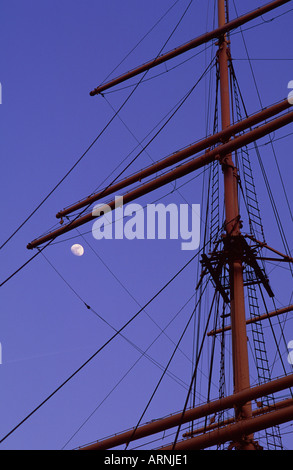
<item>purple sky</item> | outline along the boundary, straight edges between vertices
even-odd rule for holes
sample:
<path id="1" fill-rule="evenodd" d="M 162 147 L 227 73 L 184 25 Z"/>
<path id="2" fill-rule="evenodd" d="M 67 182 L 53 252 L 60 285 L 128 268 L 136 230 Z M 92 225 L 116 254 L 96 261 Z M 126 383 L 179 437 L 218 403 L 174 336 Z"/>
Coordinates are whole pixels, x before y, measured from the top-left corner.
<path id="1" fill-rule="evenodd" d="M 142 2 L 133 0 L 87 1 L 10 0 L 2 2 L 1 65 L 2 103 L 0 107 L 1 123 L 1 195 L 2 205 L 1 244 L 5 241 L 69 170 L 101 131 L 132 90 L 128 88 L 102 96 L 90 97 L 88 92 L 100 84 L 174 3 L 167 0 Z M 2 287 L 0 339 L 2 350 L 0 405 L 0 438 L 6 435 L 113 335 L 113 330 L 85 306 L 84 302 L 115 328 L 119 328 L 147 302 L 195 253 L 180 249 L 181 240 L 94 240 L 90 224 L 75 231 L 62 237 L 45 250 L 44 255 L 61 275 L 63 280 L 41 254 Z M 136 425 L 162 373 L 161 369 L 147 358 L 142 358 L 113 392 L 107 396 L 141 354 L 123 338 L 118 337 L 38 411 L 1 444 L 2 449 L 70 449 Z M 171 71 L 140 85 L 118 116 L 67 178 L 24 226 L 1 250 L 1 283 L 34 254 L 26 249 L 26 244 L 59 223 L 54 215 L 64 207 L 90 194 L 107 178 L 106 184 L 118 174 L 117 166 L 190 89 L 208 65 L 216 49 L 202 46 L 148 73 L 148 78 L 165 71 Z M 293 8 L 292 2 L 243 27 L 248 50 L 253 68 L 263 106 L 268 106 L 287 97 L 287 83 L 293 79 L 292 63 L 292 27 L 293 11 L 270 22 L 264 22 Z M 141 349 L 145 350 L 181 308 L 185 306 L 147 353 L 162 365 L 166 365 L 194 307 L 194 291 L 198 270 L 198 257 L 123 333 Z M 207 75 L 169 124 L 124 175 L 129 174 L 207 135 L 213 126 L 207 108 L 210 75 Z M 178 411 L 183 407 L 192 370 L 193 322 L 170 367 L 173 376 L 166 376 L 142 422 Z M 156 56 L 161 49 L 189 2 L 180 0 L 146 38 L 112 75 L 114 77 Z M 164 51 L 168 51 L 213 28 L 214 1 L 194 1 Z M 207 177 L 200 176 L 179 189 L 196 174 L 177 180 L 175 187 L 171 184 L 136 201 L 144 205 L 165 196 L 160 202 L 199 204 L 206 198 Z M 241 34 L 235 31 L 231 38 L 232 55 L 238 80 L 249 114 L 261 108 L 248 60 Z M 290 248 L 292 248 L 292 223 L 271 145 L 261 145 L 260 151 Z M 255 152 L 251 151 L 251 158 L 267 243 L 283 253 L 283 247 Z M 292 179 L 291 136 L 276 140 L 292 133 L 292 124 L 274 134 L 274 146 L 288 199 L 292 202 Z M 277 307 L 289 305 L 293 281 L 287 266 L 268 265 Z M 197 404 L 206 396 L 206 374 L 211 344 L 200 366 Z M 268 3 L 262 0 L 235 1 L 239 15 Z M 74 257 L 70 250 L 73 243 L 81 243 L 86 251 L 82 257 Z M 213 289 L 210 283 L 202 309 L 206 315 L 212 298 Z M 284 331 L 287 340 L 293 340 L 292 322 L 289 316 Z M 274 361 L 275 345 L 270 338 L 267 350 Z M 278 361 L 272 370 L 273 376 L 284 374 Z M 282 342 L 282 356 L 288 371 L 287 351 Z M 292 450 L 292 437 L 289 433 L 283 443 Z M 217 397 L 217 378 L 212 388 L 212 396 Z M 231 366 L 227 368 L 227 393 L 231 372 Z M 170 69 L 187 58 L 191 59 L 174 69 Z M 227 342 L 227 362 L 232 355 Z M 231 19 L 236 16 L 231 0 Z M 211 90 L 216 89 L 214 71 Z M 258 143 L 268 143 L 268 136 Z M 220 358 L 218 352 L 216 359 L 218 369 Z"/>

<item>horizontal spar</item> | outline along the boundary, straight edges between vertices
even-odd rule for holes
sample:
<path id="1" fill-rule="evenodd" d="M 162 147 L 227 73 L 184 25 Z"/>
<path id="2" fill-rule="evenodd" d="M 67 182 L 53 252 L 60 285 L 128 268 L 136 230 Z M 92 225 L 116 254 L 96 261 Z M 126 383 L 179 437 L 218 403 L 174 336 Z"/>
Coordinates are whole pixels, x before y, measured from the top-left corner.
<path id="1" fill-rule="evenodd" d="M 219 38 L 222 35 L 272 10 L 289 2 L 291 0 L 275 0 L 253 11 L 231 21 L 227 23 L 223 26 L 202 35 L 181 46 L 146 63 L 104 84 L 99 86 L 90 92 L 90 95 L 93 96 L 98 94 L 137 75 L 171 59 L 185 52 L 208 42 L 213 39 Z"/>
<path id="2" fill-rule="evenodd" d="M 256 322 L 260 321 L 276 316 L 293 311 L 293 305 L 289 305 L 291 306 L 284 307 L 271 312 L 253 317 L 246 320 L 246 324 L 256 323 Z M 207 336 L 213 336 L 221 333 L 225 331 L 230 331 L 231 329 L 231 325 L 227 325 L 226 327 L 215 330 L 213 330 L 207 333 Z"/>
<path id="3" fill-rule="evenodd" d="M 60 211 L 56 214 L 56 218 L 61 218 L 73 212 L 89 205 L 104 197 L 114 193 L 130 185 L 140 181 L 145 178 L 179 162 L 220 142 L 224 142 L 234 135 L 243 131 L 259 123 L 284 111 L 291 106 L 287 98 L 279 103 L 268 107 L 249 117 L 233 125 L 228 128 L 179 151 L 148 167 L 143 170 L 138 172 L 133 175 L 122 180 L 82 200 L 77 203 L 66 208 Z"/>
<path id="4" fill-rule="evenodd" d="M 272 121 L 217 147 L 194 159 L 149 182 L 144 184 L 137 188 L 127 193 L 123 197 L 123 202 L 127 203 L 132 201 L 192 172 L 197 169 L 201 168 L 218 159 L 220 159 L 226 155 L 288 124 L 293 121 L 293 112 L 290 112 Z M 33 241 L 27 245 L 28 250 L 34 248 L 76 228 L 86 223 L 96 219 L 96 215 L 90 213 L 76 219 L 54 231 Z M 111 210 L 115 209 L 116 200 L 107 203 Z"/>
<path id="5" fill-rule="evenodd" d="M 91 445 L 81 448 L 81 450 L 101 450 L 110 449 L 126 443 L 132 440 L 136 440 L 172 428 L 181 424 L 213 414 L 253 400 L 288 388 L 293 385 L 293 373 L 291 375 L 248 389 L 242 391 L 235 394 L 197 407 L 186 411 L 183 415 L 179 413 L 141 426 L 136 429 L 135 433 L 131 430 L 97 442 Z"/>
<path id="6" fill-rule="evenodd" d="M 193 431 L 189 431 L 181 435 L 185 438 L 190 437 L 204 433 L 222 427 L 235 423 L 235 417 L 225 419 L 227 420 L 214 422 L 212 424 L 208 424 L 200 428 L 194 429 Z M 272 405 L 263 406 L 259 408 L 254 409 L 252 412 L 252 417 L 260 415 L 268 412 L 274 409 L 274 410 L 284 408 L 288 406 L 293 406 L 293 398 L 276 402 Z"/>
<path id="7" fill-rule="evenodd" d="M 213 431 L 176 443 L 175 448 L 174 449 L 172 444 L 168 446 L 159 448 L 160 450 L 167 451 L 173 450 L 179 451 L 184 450 L 200 450 L 230 441 L 234 442 L 238 439 L 240 439 L 244 436 L 264 429 L 291 421 L 293 418 L 293 405 L 289 406 L 279 410 L 274 410 L 257 417 L 239 420 L 237 423 L 226 426 L 228 427 L 217 429 L 219 430 Z"/>

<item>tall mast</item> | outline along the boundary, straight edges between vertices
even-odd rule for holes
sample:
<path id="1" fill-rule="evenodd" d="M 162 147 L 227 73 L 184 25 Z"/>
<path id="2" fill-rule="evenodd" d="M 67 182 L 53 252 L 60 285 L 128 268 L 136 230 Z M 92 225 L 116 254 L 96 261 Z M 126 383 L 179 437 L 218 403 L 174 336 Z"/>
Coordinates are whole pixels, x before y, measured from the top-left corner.
<path id="1" fill-rule="evenodd" d="M 237 185 L 237 170 L 234 165 L 231 153 L 224 156 L 220 159 L 224 177 L 224 196 L 226 227 L 226 245 L 230 252 L 229 263 L 230 297 L 231 324 L 232 338 L 233 362 L 234 393 L 240 392 L 246 389 L 250 388 L 249 371 L 245 310 L 243 273 L 241 244 L 238 242 L 241 236 L 240 227 L 240 218 L 238 202 Z M 222 131 L 231 125 L 230 120 L 229 72 L 228 64 L 230 53 L 227 37 L 224 33 L 219 40 L 218 58 L 220 78 L 221 118 L 222 126 Z M 226 5 L 225 0 L 218 0 L 218 18 L 219 28 L 223 27 L 226 22 Z M 250 403 L 236 410 L 236 419 L 243 419 L 251 417 L 252 412 Z M 238 444 L 238 448 L 245 449 L 254 449 L 251 435 L 248 439 L 244 440 Z"/>

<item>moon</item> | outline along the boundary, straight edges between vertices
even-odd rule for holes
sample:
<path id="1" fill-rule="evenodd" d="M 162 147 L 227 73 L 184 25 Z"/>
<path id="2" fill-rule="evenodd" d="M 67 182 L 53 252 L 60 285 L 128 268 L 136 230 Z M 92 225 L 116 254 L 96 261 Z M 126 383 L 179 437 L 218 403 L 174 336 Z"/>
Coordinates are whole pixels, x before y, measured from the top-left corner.
<path id="1" fill-rule="evenodd" d="M 71 246 L 71 252 L 76 256 L 82 256 L 84 253 L 84 249 L 82 245 L 78 244 L 75 244 Z"/>

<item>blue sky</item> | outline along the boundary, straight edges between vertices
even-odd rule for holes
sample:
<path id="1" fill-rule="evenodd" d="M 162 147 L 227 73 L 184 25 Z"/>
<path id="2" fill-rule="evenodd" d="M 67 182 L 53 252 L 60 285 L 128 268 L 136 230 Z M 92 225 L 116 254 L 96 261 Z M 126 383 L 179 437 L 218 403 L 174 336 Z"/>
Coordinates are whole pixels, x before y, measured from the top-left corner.
<path id="1" fill-rule="evenodd" d="M 2 206 L 1 243 L 5 241 L 69 170 L 101 131 L 133 89 L 127 88 L 100 96 L 90 98 L 89 91 L 100 84 L 174 3 L 166 0 L 142 2 L 134 1 L 29 1 L 12 0 L 1 2 L 1 65 L 2 103 L 0 107 L 1 123 L 1 196 Z M 180 250 L 180 240 L 94 240 L 89 225 L 79 229 L 85 238 L 74 232 L 57 240 L 44 253 L 47 259 L 39 255 L 1 288 L 1 316 L 0 339 L 2 350 L 0 406 L 1 410 L 0 436 L 4 436 L 64 381 L 114 333 L 93 311 L 85 308 L 84 301 L 115 328 L 119 328 L 167 282 L 193 256 L 190 252 Z M 2 449 L 70 449 L 135 425 L 138 420 L 162 372 L 159 367 L 143 357 L 115 390 L 107 396 L 141 355 L 124 338 L 118 337 L 49 401 L 2 443 Z M 33 216 L 1 250 L 1 283 L 34 254 L 26 249 L 27 243 L 59 223 L 54 215 L 64 207 L 86 196 L 118 174 L 116 167 L 189 90 L 208 65 L 216 49 L 203 46 L 148 73 L 149 79 L 160 72 L 167 72 L 140 85 L 121 112 L 72 172 Z M 245 40 L 253 68 L 263 106 L 268 106 L 287 97 L 287 83 L 292 79 L 292 11 L 272 21 L 267 21 L 292 9 L 291 2 L 276 11 L 243 27 Z M 193 263 L 123 333 L 142 349 L 146 349 L 177 312 L 182 311 L 148 353 L 165 367 L 192 311 L 198 264 Z M 207 110 L 209 79 L 208 74 L 166 128 L 128 170 L 129 174 L 170 153 L 206 136 L 212 127 Z M 110 77 L 116 76 L 156 56 L 161 49 L 189 2 L 180 0 Z M 213 1 L 200 2 L 195 0 L 163 51 L 168 51 L 213 28 Z M 240 31 L 230 36 L 235 69 L 249 114 L 261 108 Z M 292 223 L 271 146 L 264 137 L 260 150 L 290 248 L 292 248 Z M 160 202 L 201 204 L 206 195 L 206 181 L 202 175 L 175 191 L 172 184 L 136 201 L 143 205 L 164 197 Z M 186 396 L 186 388 L 167 375 L 143 421 L 181 410 Z M 250 152 L 267 243 L 284 252 L 255 152 Z M 292 201 L 292 167 L 290 125 L 276 132 L 274 146 L 288 199 Z M 278 306 L 289 305 L 292 290 L 292 277 L 287 269 L 268 265 Z M 171 371 L 186 384 L 191 379 L 192 327 L 172 364 Z M 235 1 L 238 14 L 243 14 L 266 3 L 266 1 Z M 83 257 L 74 257 L 69 249 L 73 243 L 81 243 L 85 249 Z M 206 394 L 204 362 L 199 392 L 202 399 Z M 293 339 L 292 322 L 288 321 L 284 330 L 288 341 Z M 210 285 L 204 305 L 208 310 L 213 290 Z M 191 179 L 190 175 L 176 183 L 175 189 Z M 290 433 L 286 440 L 287 447 L 292 449 Z M 235 18 L 235 10 L 231 1 L 231 17 Z M 271 341 L 268 348 L 273 353 L 275 344 Z M 277 367 L 273 371 L 277 376 L 283 372 Z M 282 353 L 285 363 L 287 351 L 283 347 Z M 186 58 L 191 59 L 171 70 Z"/>

